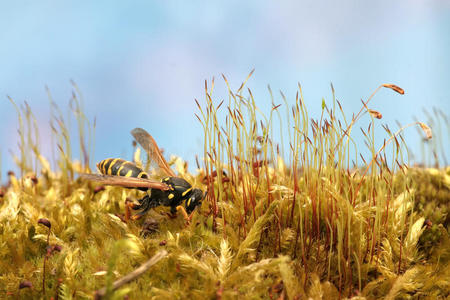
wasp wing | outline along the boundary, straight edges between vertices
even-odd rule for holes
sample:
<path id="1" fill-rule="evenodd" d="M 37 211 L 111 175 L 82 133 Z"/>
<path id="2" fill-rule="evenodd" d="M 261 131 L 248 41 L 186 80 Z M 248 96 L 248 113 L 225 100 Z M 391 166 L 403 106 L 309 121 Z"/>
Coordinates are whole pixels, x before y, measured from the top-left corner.
<path id="1" fill-rule="evenodd" d="M 173 177 L 177 176 L 175 174 L 169 166 L 163 155 L 158 147 L 156 142 L 153 138 L 148 132 L 141 128 L 134 128 L 131 132 L 136 141 L 140 144 L 147 153 L 150 161 L 156 162 L 160 169 L 161 169 L 168 175 Z"/>
<path id="2" fill-rule="evenodd" d="M 164 190 L 169 190 L 169 186 L 164 183 L 143 178 L 139 178 L 119 176 L 110 175 L 92 174 L 80 174 L 81 177 L 88 180 L 98 182 L 107 185 L 113 185 L 126 187 L 133 188 L 140 188 L 138 187 L 147 188 L 152 188 L 161 190 L 166 191 Z"/>

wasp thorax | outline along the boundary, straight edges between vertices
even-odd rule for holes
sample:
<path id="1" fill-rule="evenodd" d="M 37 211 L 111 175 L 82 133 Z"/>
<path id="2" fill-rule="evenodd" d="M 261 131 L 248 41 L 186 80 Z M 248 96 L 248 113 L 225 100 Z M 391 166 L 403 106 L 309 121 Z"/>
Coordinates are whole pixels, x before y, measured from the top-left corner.
<path id="1" fill-rule="evenodd" d="M 200 189 L 193 189 L 189 198 L 187 199 L 185 204 L 187 213 L 191 213 L 196 207 L 201 205 L 203 198 L 203 191 Z"/>

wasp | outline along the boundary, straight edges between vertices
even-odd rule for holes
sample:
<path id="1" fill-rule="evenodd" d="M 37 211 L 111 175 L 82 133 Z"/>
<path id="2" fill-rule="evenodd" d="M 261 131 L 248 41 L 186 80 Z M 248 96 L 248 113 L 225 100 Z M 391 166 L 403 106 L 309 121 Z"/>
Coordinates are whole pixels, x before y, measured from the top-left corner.
<path id="1" fill-rule="evenodd" d="M 144 197 L 138 200 L 139 204 L 127 202 L 125 218 L 127 221 L 130 217 L 130 208 L 141 211 L 130 218 L 134 219 L 138 219 L 144 215 L 151 209 L 160 206 L 165 206 L 170 207 L 170 211 L 172 215 L 176 214 L 177 208 L 182 211 L 186 219 L 190 220 L 190 216 L 197 206 L 201 206 L 202 200 L 206 196 L 201 189 L 193 188 L 191 184 L 182 178 L 177 177 L 169 166 L 157 144 L 153 138 L 148 132 L 141 128 L 135 128 L 130 132 L 134 138 L 146 152 L 151 163 L 156 163 L 156 165 L 166 176 L 160 181 L 152 180 L 148 174 L 141 168 L 132 162 L 117 158 L 110 158 L 101 161 L 96 165 L 101 174 L 82 174 L 81 176 L 86 179 L 108 185 L 114 185 L 129 188 L 134 188 L 148 192 Z M 184 208 L 181 206 L 184 201 Z"/>

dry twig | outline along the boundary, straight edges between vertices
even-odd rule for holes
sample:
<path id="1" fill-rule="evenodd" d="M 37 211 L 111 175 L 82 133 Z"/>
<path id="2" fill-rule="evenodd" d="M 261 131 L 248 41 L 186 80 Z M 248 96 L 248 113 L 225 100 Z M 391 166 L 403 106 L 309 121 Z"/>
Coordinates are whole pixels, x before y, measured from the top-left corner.
<path id="1" fill-rule="evenodd" d="M 166 256 L 167 256 L 168 252 L 166 250 L 162 250 L 156 254 L 149 260 L 136 269 L 130 273 L 119 279 L 114 282 L 111 289 L 115 290 L 135 279 L 147 271 L 148 269 L 159 261 Z M 100 299 L 104 296 L 105 296 L 107 288 L 103 287 L 95 292 L 95 299 Z"/>

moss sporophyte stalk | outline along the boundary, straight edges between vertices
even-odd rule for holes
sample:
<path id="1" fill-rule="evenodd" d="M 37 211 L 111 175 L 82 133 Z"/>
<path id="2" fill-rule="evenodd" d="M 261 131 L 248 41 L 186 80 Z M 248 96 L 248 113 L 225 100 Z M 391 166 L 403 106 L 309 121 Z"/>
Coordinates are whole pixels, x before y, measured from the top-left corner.
<path id="1" fill-rule="evenodd" d="M 90 122 L 84 114 L 79 90 L 75 85 L 67 119 L 49 95 L 52 113 L 50 123 L 55 151 L 51 158 L 42 153 L 37 122 L 28 104 L 18 106 L 10 99 L 18 114 L 19 151 L 12 151 L 17 170 L 9 173 L 0 189 L 0 293 L 1 297 L 72 299 L 78 298 L 133 299 L 346 299 L 443 299 L 450 296 L 449 239 L 450 167 L 442 167 L 441 159 L 447 164 L 441 140 L 449 131 L 447 115 L 438 109 L 413 123 L 393 129 L 391 124 L 382 125 L 383 111 L 372 106 L 380 89 L 387 89 L 403 97 L 408 97 L 399 86 L 383 83 L 361 105 L 361 109 L 349 118 L 334 95 L 330 105 L 323 99 L 319 116 L 310 118 L 300 85 L 295 97 L 274 96 L 269 87 L 272 108 L 264 115 L 245 82 L 235 91 L 223 76 L 228 93 L 224 100 L 216 101 L 213 93 L 215 82 L 205 83 L 205 101 L 196 101 L 198 109 L 195 115 L 203 129 L 203 143 L 198 150 L 197 170 L 192 172 L 181 158 L 173 156 L 167 160 L 141 140 L 133 158 L 99 163 L 99 173 L 93 167 L 95 122 Z M 143 189 L 127 184 L 115 186 L 109 181 L 99 183 L 84 179 L 81 175 L 121 177 L 119 181 L 145 179 L 155 185 Z M 422 147 L 411 147 L 404 133 L 415 127 L 423 138 Z M 138 219 L 125 215 L 126 207 L 143 206 L 146 198 L 150 206 Z M 177 200 L 172 211 L 163 205 L 152 205 L 164 197 Z M 189 184 L 178 190 L 179 183 L 163 181 L 167 172 Z M 408 160 L 419 153 L 428 167 L 410 164 Z M 160 173 L 153 162 L 158 154 L 166 162 Z M 190 196 L 194 189 L 202 190 L 202 201 L 196 202 Z M 179 203 L 187 211 L 188 215 L 177 214 Z M 74 159 L 73 147 L 79 147 L 80 157 Z M 75 124 L 78 131 L 75 135 L 68 124 Z M 139 169 L 149 178 L 132 173 Z M 385 131 L 384 136 L 377 136 L 379 127 Z M 355 137 L 362 133 L 362 142 Z"/>

